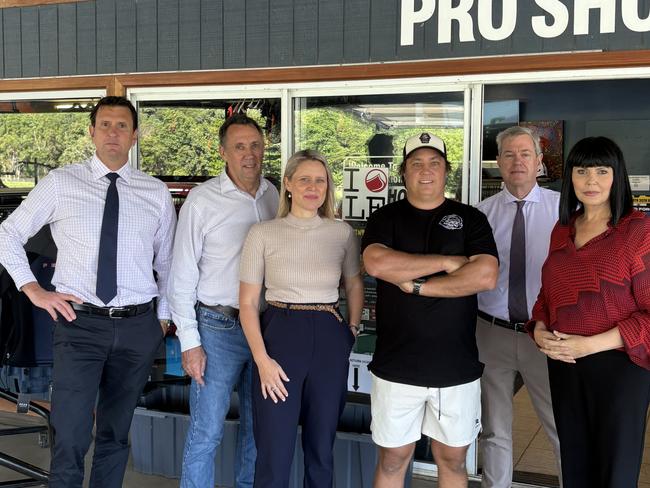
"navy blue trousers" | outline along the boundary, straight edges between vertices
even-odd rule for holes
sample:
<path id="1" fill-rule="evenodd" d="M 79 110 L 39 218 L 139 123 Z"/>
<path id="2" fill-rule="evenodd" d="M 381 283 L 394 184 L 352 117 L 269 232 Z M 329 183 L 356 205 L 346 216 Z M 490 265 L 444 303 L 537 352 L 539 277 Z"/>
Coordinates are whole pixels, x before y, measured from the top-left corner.
<path id="1" fill-rule="evenodd" d="M 304 453 L 305 471 L 304 486 L 308 488 L 331 488 L 333 484 L 333 448 L 338 421 L 346 401 L 349 355 L 354 342 L 354 337 L 346 322 L 339 322 L 331 313 L 314 311 L 290 311 L 270 306 L 262 317 L 261 328 L 267 352 L 283 369 L 290 380 L 285 386 L 288 392 L 287 400 L 276 404 L 271 400 L 262 398 L 258 369 L 254 367 L 253 388 L 253 408 L 254 434 L 257 447 L 257 456 L 254 487 L 259 488 L 287 488 L 289 481 L 298 424 L 302 424 L 302 444 Z"/>
<path id="2" fill-rule="evenodd" d="M 84 475 L 84 457 L 90 446 L 93 423 L 93 412 L 96 403 L 96 436 L 90 483 L 91 488 L 121 488 L 128 457 L 128 435 L 133 414 L 140 394 L 150 373 L 156 351 L 162 340 L 162 330 L 153 310 L 135 317 L 115 319 L 87 315 L 77 311 L 77 320 L 70 322 L 60 319 L 54 330 L 54 359 L 51 422 L 54 438 L 49 488 L 81 488 Z"/>

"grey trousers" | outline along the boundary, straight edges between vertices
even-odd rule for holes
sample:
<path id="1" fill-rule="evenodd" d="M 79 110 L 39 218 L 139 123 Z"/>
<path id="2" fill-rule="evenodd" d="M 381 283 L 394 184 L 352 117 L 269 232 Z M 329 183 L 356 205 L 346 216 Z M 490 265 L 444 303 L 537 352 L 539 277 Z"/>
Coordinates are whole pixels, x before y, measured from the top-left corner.
<path id="1" fill-rule="evenodd" d="M 517 372 L 520 373 L 526 386 L 536 413 L 551 442 L 560 472 L 560 449 L 552 409 L 546 356 L 540 352 L 532 339 L 526 334 L 491 324 L 479 317 L 477 321 L 477 331 L 476 335 L 480 361 L 486 365 L 481 380 L 482 402 L 482 423 L 483 429 L 479 439 L 479 448 L 482 454 L 482 463 L 483 467 L 482 488 L 510 488 L 512 483 L 513 461 L 512 434 L 514 381 Z"/>

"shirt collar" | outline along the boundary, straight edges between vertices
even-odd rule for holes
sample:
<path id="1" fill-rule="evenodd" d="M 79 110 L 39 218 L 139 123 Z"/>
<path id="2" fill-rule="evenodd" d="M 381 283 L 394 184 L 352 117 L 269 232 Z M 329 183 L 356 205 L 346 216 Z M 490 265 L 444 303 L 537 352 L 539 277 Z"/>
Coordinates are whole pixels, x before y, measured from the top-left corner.
<path id="1" fill-rule="evenodd" d="M 541 196 L 541 192 L 540 188 L 537 183 L 536 183 L 529 193 L 522 199 L 523 201 L 536 203 L 540 202 Z M 504 185 L 503 191 L 503 195 L 504 203 L 510 203 L 520 201 L 520 199 L 511 194 Z"/>
<path id="2" fill-rule="evenodd" d="M 236 186 L 230 178 L 227 173 L 225 168 L 219 176 L 219 178 L 222 190 L 223 193 L 234 192 L 238 192 L 248 194 Z M 260 176 L 260 184 L 257 190 L 255 198 L 256 199 L 260 198 L 266 191 L 268 189 L 269 183 L 263 176 Z"/>
<path id="3" fill-rule="evenodd" d="M 93 178 L 97 180 L 104 177 L 107 173 L 114 172 L 106 166 L 99 158 L 96 153 L 95 153 L 89 161 L 89 165 L 91 172 Z M 120 168 L 116 173 L 122 178 L 125 183 L 129 183 L 133 173 L 133 171 L 129 160 L 128 162 Z"/>

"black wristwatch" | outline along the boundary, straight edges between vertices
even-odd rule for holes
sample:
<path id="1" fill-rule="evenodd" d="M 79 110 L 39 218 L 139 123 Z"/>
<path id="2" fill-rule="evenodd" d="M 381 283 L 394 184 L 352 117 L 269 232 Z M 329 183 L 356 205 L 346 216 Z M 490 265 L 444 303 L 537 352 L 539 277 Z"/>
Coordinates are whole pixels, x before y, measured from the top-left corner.
<path id="1" fill-rule="evenodd" d="M 422 278 L 418 278 L 413 280 L 413 287 L 412 294 L 416 295 L 420 295 L 420 290 L 422 285 L 426 280 Z"/>

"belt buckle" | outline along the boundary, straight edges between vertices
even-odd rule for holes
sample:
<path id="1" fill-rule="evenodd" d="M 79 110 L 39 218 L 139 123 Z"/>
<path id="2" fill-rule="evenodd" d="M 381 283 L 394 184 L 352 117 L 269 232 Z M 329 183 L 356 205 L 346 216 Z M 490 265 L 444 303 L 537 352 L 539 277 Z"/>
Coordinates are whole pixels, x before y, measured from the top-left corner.
<path id="1" fill-rule="evenodd" d="M 110 307 L 108 310 L 108 314 L 109 318 L 114 319 L 120 319 L 125 317 L 123 316 L 118 316 L 120 315 L 114 316 L 113 313 L 116 312 L 126 312 L 128 308 L 124 307 Z"/>
<path id="2" fill-rule="evenodd" d="M 513 322 L 512 324 L 516 332 L 525 332 L 525 322 Z"/>

